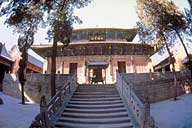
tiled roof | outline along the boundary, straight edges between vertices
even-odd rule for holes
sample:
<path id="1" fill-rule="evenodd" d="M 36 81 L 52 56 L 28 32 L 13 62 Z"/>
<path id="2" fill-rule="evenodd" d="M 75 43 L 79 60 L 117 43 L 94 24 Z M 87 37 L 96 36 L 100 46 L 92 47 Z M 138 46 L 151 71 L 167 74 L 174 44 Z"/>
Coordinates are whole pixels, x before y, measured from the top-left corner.
<path id="1" fill-rule="evenodd" d="M 31 49 L 29 49 L 28 52 L 28 62 L 30 62 L 30 63 L 35 65 L 41 68 L 43 68 L 44 59 L 36 53 Z"/>
<path id="2" fill-rule="evenodd" d="M 28 62 L 41 68 L 43 68 L 44 59 L 36 53 L 31 49 L 28 49 Z M 15 45 L 15 46 L 12 48 L 16 50 L 16 53 L 14 54 L 18 54 L 20 57 L 20 52 L 18 48 L 19 47 Z"/>

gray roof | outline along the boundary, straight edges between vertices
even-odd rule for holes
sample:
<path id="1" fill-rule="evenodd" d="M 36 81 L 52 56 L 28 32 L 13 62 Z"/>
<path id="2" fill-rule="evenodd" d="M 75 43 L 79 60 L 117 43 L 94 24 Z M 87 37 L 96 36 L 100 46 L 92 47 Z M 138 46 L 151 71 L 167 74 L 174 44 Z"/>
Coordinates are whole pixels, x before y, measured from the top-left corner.
<path id="1" fill-rule="evenodd" d="M 43 68 L 44 60 L 43 58 L 36 53 L 31 49 L 28 49 L 28 62 L 38 67 Z M 16 53 L 15 54 L 21 55 L 20 50 L 19 52 L 18 46 L 14 45 L 16 46 L 14 46 L 11 48 L 17 50 L 15 51 Z"/>
<path id="2" fill-rule="evenodd" d="M 28 62 L 30 62 L 30 63 L 35 65 L 41 68 L 43 68 L 44 60 L 43 58 L 36 53 L 31 49 L 29 49 L 28 52 Z"/>

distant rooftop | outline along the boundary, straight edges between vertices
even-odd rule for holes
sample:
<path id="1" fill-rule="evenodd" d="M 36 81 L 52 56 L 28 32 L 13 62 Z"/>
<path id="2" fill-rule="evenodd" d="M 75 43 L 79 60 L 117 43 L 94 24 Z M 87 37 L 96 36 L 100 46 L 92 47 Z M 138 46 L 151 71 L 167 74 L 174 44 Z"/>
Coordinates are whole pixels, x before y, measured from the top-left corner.
<path id="1" fill-rule="evenodd" d="M 35 65 L 41 68 L 43 68 L 44 60 L 43 58 L 36 53 L 31 49 L 29 49 L 28 52 L 28 62 L 30 62 L 30 63 Z"/>
<path id="2" fill-rule="evenodd" d="M 0 56 L 10 61 L 13 61 L 5 46 L 5 44 L 2 44 L 0 41 Z"/>
<path id="3" fill-rule="evenodd" d="M 38 67 L 43 68 L 44 60 L 44 58 L 43 58 L 32 50 L 33 49 L 28 49 L 28 62 Z M 14 45 L 11 49 L 11 51 L 14 51 L 15 49 L 15 54 L 20 54 L 20 52 L 17 45 Z"/>

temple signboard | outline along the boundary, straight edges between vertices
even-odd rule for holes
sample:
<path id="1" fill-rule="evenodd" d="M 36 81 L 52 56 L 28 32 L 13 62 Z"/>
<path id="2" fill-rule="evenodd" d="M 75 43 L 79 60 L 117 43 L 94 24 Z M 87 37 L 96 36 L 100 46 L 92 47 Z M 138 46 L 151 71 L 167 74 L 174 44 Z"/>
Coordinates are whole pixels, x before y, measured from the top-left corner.
<path id="1" fill-rule="evenodd" d="M 105 41 L 106 39 L 106 34 L 104 33 L 90 33 L 89 36 L 89 41 Z"/>

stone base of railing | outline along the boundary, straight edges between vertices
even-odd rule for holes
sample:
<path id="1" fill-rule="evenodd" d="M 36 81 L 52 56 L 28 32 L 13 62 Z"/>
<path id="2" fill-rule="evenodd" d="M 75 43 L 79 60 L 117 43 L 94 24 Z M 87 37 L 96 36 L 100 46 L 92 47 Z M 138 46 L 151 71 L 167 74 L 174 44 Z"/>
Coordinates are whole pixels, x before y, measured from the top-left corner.
<path id="1" fill-rule="evenodd" d="M 155 123 L 153 117 L 150 116 L 150 106 L 149 99 L 150 98 L 146 97 L 146 102 L 143 103 L 135 93 L 131 84 L 124 81 L 124 80 L 121 75 L 117 73 L 117 81 L 116 86 L 123 100 L 126 105 L 128 110 L 130 110 L 130 111 L 133 116 L 133 117 L 135 120 L 136 125 L 139 125 L 136 127 L 143 128 L 155 128 Z"/>
<path id="2" fill-rule="evenodd" d="M 148 116 L 143 128 L 155 128 L 155 122 L 153 118 L 154 117 Z"/>
<path id="3" fill-rule="evenodd" d="M 38 114 L 35 118 L 34 122 L 33 120 L 29 128 L 42 128 L 43 127 L 40 114 Z"/>
<path id="4" fill-rule="evenodd" d="M 47 103 L 46 100 L 45 96 L 42 96 L 40 102 L 40 114 L 37 115 L 31 125 L 30 128 L 50 128 L 55 125 L 53 123 L 55 120 L 67 103 L 69 99 L 73 94 L 77 87 L 76 78 L 76 74 L 69 79 L 68 80 L 57 92 L 55 96 Z"/>

